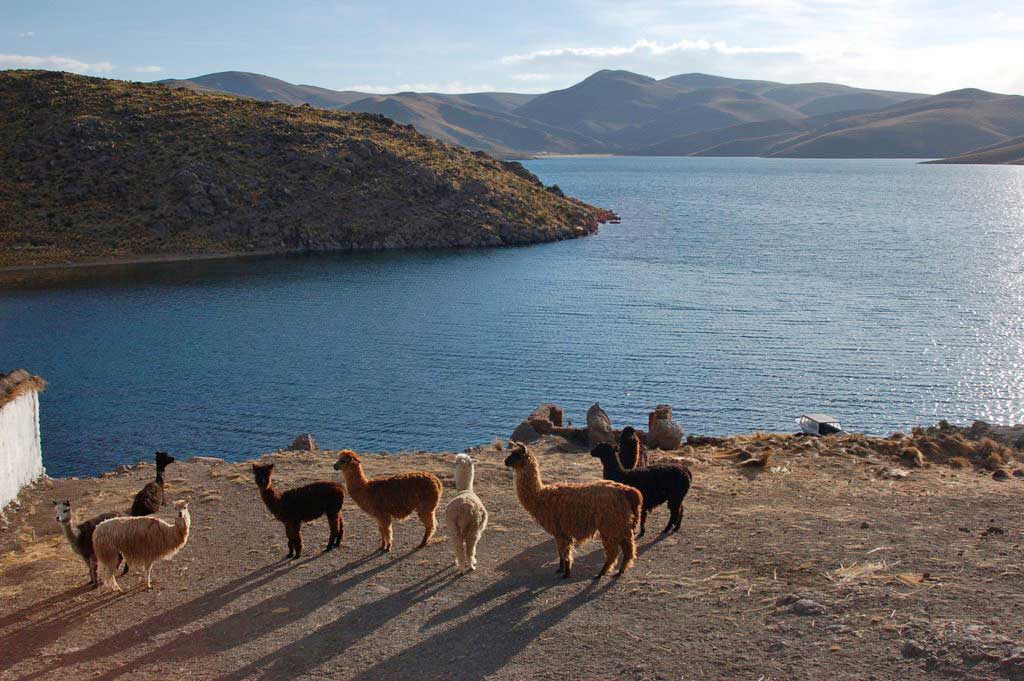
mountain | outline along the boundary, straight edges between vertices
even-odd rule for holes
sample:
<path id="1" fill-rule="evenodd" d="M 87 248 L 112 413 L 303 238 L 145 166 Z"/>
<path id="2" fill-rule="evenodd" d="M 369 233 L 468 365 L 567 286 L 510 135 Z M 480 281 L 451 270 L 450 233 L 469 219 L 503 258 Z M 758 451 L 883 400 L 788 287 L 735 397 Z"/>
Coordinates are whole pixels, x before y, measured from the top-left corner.
<path id="1" fill-rule="evenodd" d="M 790 85 L 768 81 L 735 79 L 696 73 L 678 75 L 659 80 L 630 72 L 605 70 L 596 73 L 570 88 L 540 95 L 515 110 L 515 114 L 596 137 L 630 151 L 663 142 L 672 137 L 752 122 L 771 120 L 795 120 L 809 116 L 845 111 L 878 109 L 925 96 L 911 93 L 866 90 L 824 83 Z"/>
<path id="2" fill-rule="evenodd" d="M 767 156 L 829 158 L 933 158 L 959 155 L 978 148 L 1003 142 L 1024 134 L 1024 97 L 997 94 L 974 89 L 965 89 L 901 103 L 877 111 L 843 117 L 812 131 L 783 141 L 765 151 Z"/>
<path id="3" fill-rule="evenodd" d="M 611 214 L 546 188 L 520 165 L 436 141 L 381 116 L 299 106 L 46 71 L 0 71 L 0 220 L 0 267 L 195 254 L 379 249 L 409 247 L 497 246 L 557 240 L 590 234 Z"/>
<path id="4" fill-rule="evenodd" d="M 163 80 L 158 82 L 173 88 L 184 88 L 202 92 L 221 92 L 266 101 L 276 101 L 297 105 L 305 103 L 321 108 L 341 108 L 368 95 L 364 93 L 352 91 L 338 91 L 307 85 L 295 85 L 282 80 L 259 74 L 235 71 L 228 71 L 205 75 L 185 80 Z"/>
<path id="5" fill-rule="evenodd" d="M 354 102 L 345 108 L 351 111 L 380 114 L 400 123 L 412 125 L 420 132 L 443 141 L 485 151 L 497 156 L 537 153 L 572 153 L 605 151 L 605 144 L 569 130 L 563 130 L 518 116 L 472 105 L 468 96 L 461 98 L 424 94 L 402 93 L 395 95 L 370 97 Z"/>
<path id="6" fill-rule="evenodd" d="M 656 155 L 749 156 L 849 158 L 946 158 L 1004 143 L 1024 134 L 1024 111 L 1019 97 L 968 89 L 936 95 L 865 89 L 830 83 L 791 84 L 691 73 L 659 79 L 626 71 L 603 70 L 570 87 L 539 95 L 517 95 L 513 93 L 475 93 L 462 95 L 411 93 L 377 96 L 297 86 L 263 76 L 231 72 L 178 81 L 196 89 L 229 91 L 244 96 L 383 114 L 438 139 L 505 157 L 555 153 L 599 153 Z"/>
<path id="7" fill-rule="evenodd" d="M 932 164 L 984 164 L 1007 165 L 1024 165 L 1024 137 L 1019 137 L 957 156 L 925 162 Z"/>

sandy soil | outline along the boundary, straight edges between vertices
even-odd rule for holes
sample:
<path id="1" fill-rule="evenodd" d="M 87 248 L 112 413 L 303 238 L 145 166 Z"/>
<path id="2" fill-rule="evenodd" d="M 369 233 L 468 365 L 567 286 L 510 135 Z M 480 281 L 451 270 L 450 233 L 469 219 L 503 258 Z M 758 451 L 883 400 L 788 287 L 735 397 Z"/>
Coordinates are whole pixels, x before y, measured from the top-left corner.
<path id="1" fill-rule="evenodd" d="M 520 508 L 501 451 L 478 451 L 477 489 L 492 518 L 480 547 L 480 570 L 458 578 L 442 528 L 432 546 L 415 551 L 422 528 L 413 520 L 397 525 L 393 555 L 378 555 L 376 527 L 347 499 L 344 543 L 338 551 L 320 554 L 328 533 L 323 519 L 305 527 L 306 556 L 287 563 L 284 532 L 261 505 L 247 465 L 197 461 L 173 465 L 168 474 L 172 497 L 191 497 L 193 526 L 190 542 L 174 560 L 154 568 L 154 590 L 146 592 L 135 572 L 122 581 L 125 595 L 88 590 L 85 566 L 70 551 L 53 516 L 50 498 L 71 498 L 77 517 L 128 506 L 131 496 L 153 473 L 152 465 L 99 479 L 46 481 L 27 491 L 0 534 L 0 679 L 164 678 L 176 679 L 317 678 L 344 679 L 823 679 L 1024 678 L 1024 644 L 1024 569 L 1022 565 L 1023 480 L 994 481 L 989 474 L 930 466 L 897 480 L 880 479 L 886 461 L 818 451 L 776 453 L 767 469 L 742 469 L 706 447 L 691 453 L 695 484 L 686 502 L 682 532 L 664 539 L 657 534 L 667 518 L 664 508 L 653 512 L 636 567 L 620 579 L 591 580 L 601 563 L 600 546 L 591 542 L 581 552 L 572 580 L 557 579 L 554 543 Z M 546 481 L 596 479 L 601 468 L 587 453 L 549 444 L 538 446 Z M 273 454 L 279 487 L 320 478 L 336 479 L 331 452 Z M 442 506 L 453 493 L 449 453 L 367 459 L 369 476 L 422 468 L 440 474 L 446 487 Z"/>

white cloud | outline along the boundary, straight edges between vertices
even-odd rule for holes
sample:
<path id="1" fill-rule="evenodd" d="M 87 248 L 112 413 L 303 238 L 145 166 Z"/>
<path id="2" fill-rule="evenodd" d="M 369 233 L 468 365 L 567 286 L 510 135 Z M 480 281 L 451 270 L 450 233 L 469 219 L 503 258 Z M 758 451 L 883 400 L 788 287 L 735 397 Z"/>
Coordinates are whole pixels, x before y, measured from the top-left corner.
<path id="1" fill-rule="evenodd" d="M 724 55 L 743 54 L 785 54 L 791 52 L 790 48 L 772 47 L 749 47 L 731 46 L 724 41 L 684 40 L 666 44 L 651 40 L 641 39 L 628 46 L 578 47 L 560 47 L 535 51 L 523 54 L 514 54 L 501 58 L 502 63 L 511 64 L 542 59 L 564 57 L 600 58 L 629 56 L 643 53 L 653 56 L 662 56 L 674 53 L 694 51 L 703 52 L 713 52 Z"/>
<path id="2" fill-rule="evenodd" d="M 133 68 L 133 71 L 139 73 L 157 73 L 163 71 L 162 66 L 152 65 L 148 65 L 146 66 L 138 66 Z"/>
<path id="3" fill-rule="evenodd" d="M 536 82 L 549 80 L 553 78 L 553 74 L 547 73 L 517 73 L 510 76 L 513 80 L 524 82 Z"/>
<path id="4" fill-rule="evenodd" d="M 107 73 L 113 70 L 113 64 L 105 61 L 101 62 L 89 63 L 74 59 L 57 56 L 48 56 L 44 57 L 12 54 L 0 54 L 0 68 L 57 70 L 78 73 Z"/>
<path id="5" fill-rule="evenodd" d="M 35 36 L 35 32 L 33 31 L 25 31 L 27 32 L 22 32 L 17 34 L 19 38 L 30 38 Z"/>

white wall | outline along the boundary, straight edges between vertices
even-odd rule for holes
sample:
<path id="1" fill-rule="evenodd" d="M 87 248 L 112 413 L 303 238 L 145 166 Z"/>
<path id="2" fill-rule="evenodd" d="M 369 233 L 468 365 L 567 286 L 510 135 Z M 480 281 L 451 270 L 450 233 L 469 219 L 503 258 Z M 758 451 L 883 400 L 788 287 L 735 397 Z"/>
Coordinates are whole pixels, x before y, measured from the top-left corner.
<path id="1" fill-rule="evenodd" d="M 6 507 L 17 495 L 22 486 L 34 480 L 44 473 L 42 463 L 39 427 L 39 409 L 38 394 L 34 391 L 29 391 L 0 408 L 0 509 Z"/>

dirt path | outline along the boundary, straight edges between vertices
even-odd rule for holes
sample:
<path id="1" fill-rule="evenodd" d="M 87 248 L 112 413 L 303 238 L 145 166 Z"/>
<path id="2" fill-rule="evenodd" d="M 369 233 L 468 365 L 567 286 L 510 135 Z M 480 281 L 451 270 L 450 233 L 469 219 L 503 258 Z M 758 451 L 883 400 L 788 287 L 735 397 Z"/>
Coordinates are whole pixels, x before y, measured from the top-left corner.
<path id="1" fill-rule="evenodd" d="M 138 574 L 123 580 L 124 596 L 87 590 L 85 566 L 72 554 L 53 517 L 50 498 L 71 498 L 77 517 L 128 505 L 132 493 L 152 476 L 152 466 L 103 479 L 55 480 L 27 492 L 0 535 L 0 679 L 158 678 L 185 679 L 312 678 L 349 679 L 810 679 L 843 678 L 883 679 L 1024 677 L 1024 649 L 1017 667 L 1011 654 L 1024 643 L 1023 480 L 997 482 L 982 474 L 936 466 L 914 471 L 906 480 L 878 480 L 870 462 L 853 456 L 777 455 L 760 475 L 698 453 L 681 533 L 660 539 L 665 510 L 654 511 L 635 569 L 619 580 L 591 580 L 602 562 L 599 543 L 584 547 L 572 580 L 557 580 L 554 543 L 520 508 L 500 451 L 478 452 L 477 488 L 492 517 L 480 547 L 481 570 L 457 578 L 444 537 L 414 552 L 422 528 L 413 520 L 396 526 L 394 555 L 376 556 L 376 526 L 347 499 L 344 543 L 339 551 L 321 555 L 328 534 L 324 520 L 305 527 L 306 556 L 284 564 L 285 533 L 260 504 L 247 464 L 192 462 L 168 469 L 173 498 L 191 496 L 193 528 L 189 543 L 175 559 L 154 568 L 154 591 L 140 591 Z M 318 478 L 336 478 L 330 453 L 274 455 L 279 487 Z M 442 506 L 452 494 L 451 455 L 423 454 L 366 460 L 368 475 L 422 468 L 440 474 L 446 488 Z M 600 465 L 585 453 L 550 450 L 540 456 L 546 481 L 598 478 Z"/>

